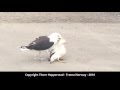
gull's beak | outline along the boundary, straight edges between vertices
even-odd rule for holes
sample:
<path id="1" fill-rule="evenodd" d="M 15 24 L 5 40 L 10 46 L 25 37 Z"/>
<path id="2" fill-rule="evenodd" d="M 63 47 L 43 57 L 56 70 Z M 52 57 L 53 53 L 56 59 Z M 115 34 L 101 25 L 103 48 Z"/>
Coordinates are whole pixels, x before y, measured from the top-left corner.
<path id="1" fill-rule="evenodd" d="M 65 44 L 67 43 L 65 39 L 63 37 L 60 42 L 60 43 Z"/>
<path id="2" fill-rule="evenodd" d="M 66 40 L 63 40 L 63 43 L 66 44 L 67 43 Z"/>

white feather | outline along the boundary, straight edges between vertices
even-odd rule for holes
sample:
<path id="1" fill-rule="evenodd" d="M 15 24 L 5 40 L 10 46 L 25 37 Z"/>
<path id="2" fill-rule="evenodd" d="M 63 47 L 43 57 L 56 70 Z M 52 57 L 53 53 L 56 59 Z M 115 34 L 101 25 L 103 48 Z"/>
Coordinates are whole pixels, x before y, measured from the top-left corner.
<path id="1" fill-rule="evenodd" d="M 52 48 L 51 53 L 54 53 L 54 54 L 51 56 L 50 62 L 56 61 L 55 60 L 58 60 L 61 58 L 66 54 L 66 49 L 64 45 L 67 42 L 63 38 L 62 39 L 60 39 L 60 41 L 55 45 L 54 48 Z M 55 52 L 55 53 L 54 53 Z"/>

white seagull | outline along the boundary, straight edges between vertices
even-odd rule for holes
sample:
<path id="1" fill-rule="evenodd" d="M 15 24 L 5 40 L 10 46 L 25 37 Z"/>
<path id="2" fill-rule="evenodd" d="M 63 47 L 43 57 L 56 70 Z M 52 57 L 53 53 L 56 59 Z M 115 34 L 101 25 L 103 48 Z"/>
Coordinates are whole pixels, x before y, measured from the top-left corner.
<path id="1" fill-rule="evenodd" d="M 35 50 L 40 52 L 44 50 L 48 50 L 50 52 L 54 51 L 57 52 L 57 49 L 54 47 L 58 46 L 57 47 L 60 45 L 57 45 L 61 43 L 59 42 L 63 39 L 61 35 L 60 34 L 55 32 L 56 33 L 53 33 L 48 36 L 41 36 L 38 38 L 37 38 L 29 44 L 26 46 L 22 46 L 21 45 L 20 50 L 24 51 L 25 50 Z M 53 60 L 54 59 L 50 59 L 51 63 Z M 51 57 L 51 54 L 50 57 L 52 58 L 54 57 Z"/>
<path id="2" fill-rule="evenodd" d="M 58 42 L 55 46 L 55 47 L 50 50 L 50 63 L 55 62 L 53 61 L 57 60 L 61 62 L 63 61 L 60 61 L 62 58 L 63 60 L 63 58 L 66 53 L 66 49 L 64 43 L 65 45 L 66 41 L 63 37 L 59 36 L 61 37 Z"/>

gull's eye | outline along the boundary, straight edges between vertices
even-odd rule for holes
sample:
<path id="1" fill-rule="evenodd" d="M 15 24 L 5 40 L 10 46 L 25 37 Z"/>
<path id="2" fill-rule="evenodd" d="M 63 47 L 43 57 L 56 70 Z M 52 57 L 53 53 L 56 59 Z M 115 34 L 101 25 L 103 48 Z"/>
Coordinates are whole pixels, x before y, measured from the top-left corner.
<path id="1" fill-rule="evenodd" d="M 57 41 L 59 42 L 61 39 L 59 36 Z"/>

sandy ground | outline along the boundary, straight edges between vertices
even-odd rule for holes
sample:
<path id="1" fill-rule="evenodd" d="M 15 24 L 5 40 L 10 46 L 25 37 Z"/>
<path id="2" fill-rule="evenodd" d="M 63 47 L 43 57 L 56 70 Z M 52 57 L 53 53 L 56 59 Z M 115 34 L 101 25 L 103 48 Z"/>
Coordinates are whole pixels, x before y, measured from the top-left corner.
<path id="1" fill-rule="evenodd" d="M 120 24 L 118 23 L 0 23 L 0 71 L 120 71 Z M 66 63 L 54 62 L 53 64 L 49 64 L 46 53 L 45 52 L 43 56 L 47 59 L 41 61 L 39 60 L 34 60 L 34 55 L 37 53 L 29 52 L 21 52 L 18 48 L 19 46 L 28 44 L 29 43 L 37 37 L 41 36 L 42 35 L 47 35 L 51 33 L 54 32 L 60 32 L 67 41 L 67 44 L 65 45 L 67 49 L 67 53 L 65 57 L 65 59 Z"/>
<path id="2" fill-rule="evenodd" d="M 70 23 L 68 22 L 77 23 L 120 23 L 120 12 L 0 12 L 0 23 Z"/>

